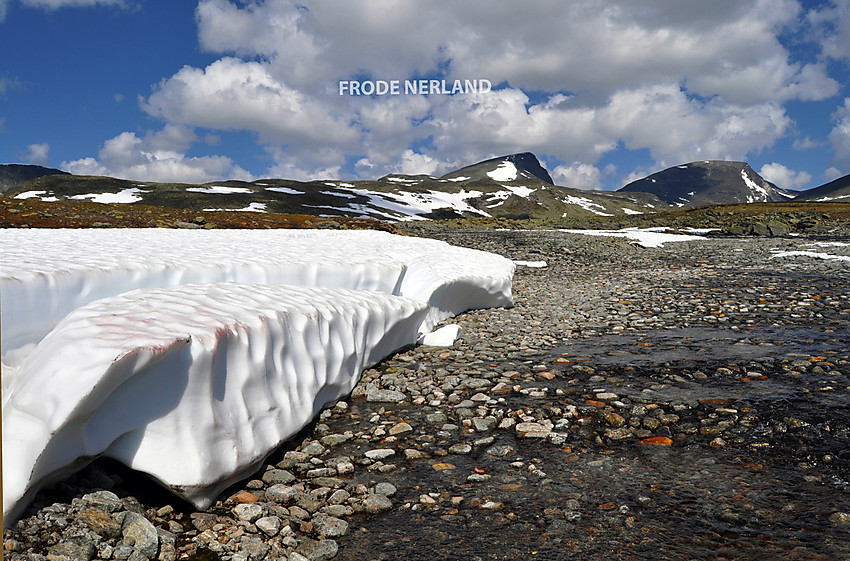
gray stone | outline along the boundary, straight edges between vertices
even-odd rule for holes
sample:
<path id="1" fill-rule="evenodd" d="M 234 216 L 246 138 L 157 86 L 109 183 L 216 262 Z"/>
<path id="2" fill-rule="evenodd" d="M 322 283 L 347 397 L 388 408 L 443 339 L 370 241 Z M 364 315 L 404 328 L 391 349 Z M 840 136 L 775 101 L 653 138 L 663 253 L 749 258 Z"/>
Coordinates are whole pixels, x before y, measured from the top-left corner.
<path id="1" fill-rule="evenodd" d="M 333 540 L 326 539 L 318 540 L 307 539 L 297 548 L 297 552 L 302 555 L 310 561 L 321 561 L 331 559 L 337 555 L 338 551 L 338 544 Z"/>
<path id="2" fill-rule="evenodd" d="M 373 494 L 363 498 L 363 506 L 366 513 L 375 514 L 392 509 L 392 502 L 384 495 Z"/>
<path id="3" fill-rule="evenodd" d="M 157 528 L 160 546 L 159 554 L 157 558 L 158 561 L 175 561 L 177 557 L 176 544 L 176 535 L 161 528 Z"/>
<path id="4" fill-rule="evenodd" d="M 266 501 L 272 501 L 278 503 L 286 503 L 293 500 L 298 495 L 298 490 L 291 486 L 281 484 L 277 484 L 270 487 L 266 490 L 265 497 Z"/>
<path id="5" fill-rule="evenodd" d="M 264 515 L 264 509 L 262 505 L 258 503 L 249 503 L 245 504 L 237 504 L 232 510 L 237 519 L 243 521 L 253 523 Z"/>
<path id="6" fill-rule="evenodd" d="M 382 460 L 395 455 L 395 450 L 389 449 L 376 449 L 365 452 L 365 456 L 371 460 L 375 461 L 378 460 Z"/>
<path id="7" fill-rule="evenodd" d="M 123 509 L 124 505 L 120 498 L 114 492 L 102 490 L 90 493 L 83 496 L 82 499 L 83 504 L 104 510 L 108 512 L 113 513 Z"/>
<path id="8" fill-rule="evenodd" d="M 122 529 L 120 524 L 106 511 L 97 507 L 89 507 L 81 511 L 76 517 L 77 521 L 82 523 L 98 535 L 106 539 L 111 539 L 116 538 L 121 535 Z"/>
<path id="9" fill-rule="evenodd" d="M 273 468 L 268 470 L 263 474 L 262 479 L 267 485 L 286 484 L 290 483 L 295 480 L 295 476 L 290 472 L 286 470 Z"/>
<path id="10" fill-rule="evenodd" d="M 279 533 L 282 526 L 282 522 L 280 518 L 276 516 L 266 516 L 255 521 L 255 526 L 268 536 L 273 537 Z"/>
<path id="11" fill-rule="evenodd" d="M 349 524 L 345 521 L 323 513 L 319 513 L 312 518 L 313 528 L 320 536 L 327 538 L 332 538 L 345 535 L 348 531 Z"/>
<path id="12" fill-rule="evenodd" d="M 382 495 L 387 497 L 391 497 L 395 495 L 398 489 L 392 484 L 387 482 L 380 482 L 375 485 L 374 490 L 375 494 Z"/>
<path id="13" fill-rule="evenodd" d="M 478 417 L 474 417 L 472 420 L 473 428 L 478 432 L 485 432 L 491 430 L 495 427 L 496 423 L 495 417 L 489 416 L 484 418 Z"/>
<path id="14" fill-rule="evenodd" d="M 91 561 L 96 556 L 97 552 L 95 545 L 84 538 L 72 538 L 68 540 L 50 547 L 46 557 L 50 561 Z"/>
<path id="15" fill-rule="evenodd" d="M 449 418 L 441 411 L 436 411 L 438 412 L 431 413 L 425 416 L 426 421 L 430 424 L 435 425 L 439 425 L 445 423 Z"/>
<path id="16" fill-rule="evenodd" d="M 392 390 L 378 389 L 370 386 L 366 391 L 366 398 L 368 402 L 377 402 L 400 403 L 405 401 L 406 397 L 404 393 Z"/>
<path id="17" fill-rule="evenodd" d="M 500 444 L 493 446 L 486 451 L 488 455 L 499 458 L 503 458 L 508 456 L 514 452 L 514 448 L 509 445 Z"/>
<path id="18" fill-rule="evenodd" d="M 532 422 L 523 422 L 517 424 L 515 428 L 517 436 L 520 438 L 547 438 L 552 429 L 538 423 Z"/>
<path id="19" fill-rule="evenodd" d="M 467 443 L 459 443 L 453 445 L 449 447 L 448 451 L 453 454 L 464 455 L 472 453 L 472 446 Z"/>
<path id="20" fill-rule="evenodd" d="M 153 559 L 157 554 L 159 547 L 159 540 L 157 530 L 153 524 L 143 516 L 129 511 L 124 518 L 122 530 L 122 533 L 125 540 L 130 539 L 134 539 L 134 551 L 143 555 L 148 559 Z"/>
<path id="21" fill-rule="evenodd" d="M 270 548 L 263 541 L 258 538 L 249 538 L 243 537 L 240 546 L 240 550 L 248 555 L 248 559 L 252 561 L 260 561 L 266 557 Z"/>

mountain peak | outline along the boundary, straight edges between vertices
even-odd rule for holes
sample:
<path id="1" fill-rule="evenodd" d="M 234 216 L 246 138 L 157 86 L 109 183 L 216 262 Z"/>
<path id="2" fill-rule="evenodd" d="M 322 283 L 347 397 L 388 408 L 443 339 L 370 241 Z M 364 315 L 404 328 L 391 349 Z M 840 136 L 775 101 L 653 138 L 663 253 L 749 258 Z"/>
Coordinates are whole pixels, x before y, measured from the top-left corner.
<path id="1" fill-rule="evenodd" d="M 69 175 L 68 173 L 57 169 L 47 168 L 42 166 L 25 164 L 0 164 L 0 193 L 33 179 L 47 175 Z"/>
<path id="2" fill-rule="evenodd" d="M 622 187 L 618 192 L 642 192 L 654 194 L 668 204 L 681 207 L 688 207 L 723 204 L 781 201 L 790 199 L 793 195 L 766 181 L 745 162 L 735 161 L 704 160 L 678 165 L 653 174 Z"/>
<path id="3" fill-rule="evenodd" d="M 468 177 L 478 179 L 488 178 L 495 181 L 504 182 L 535 178 L 550 184 L 555 184 L 548 172 L 540 163 L 536 156 L 529 152 L 523 152 L 490 159 L 468 166 L 459 169 L 441 177 L 441 179 L 451 179 L 461 177 Z"/>

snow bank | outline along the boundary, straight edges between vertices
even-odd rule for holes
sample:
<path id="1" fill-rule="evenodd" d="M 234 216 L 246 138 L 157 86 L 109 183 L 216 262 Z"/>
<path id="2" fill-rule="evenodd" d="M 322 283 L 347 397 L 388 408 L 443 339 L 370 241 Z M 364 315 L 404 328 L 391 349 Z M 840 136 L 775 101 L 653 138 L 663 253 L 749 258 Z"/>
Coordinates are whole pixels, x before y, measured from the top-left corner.
<path id="1" fill-rule="evenodd" d="M 206 508 L 223 489 L 253 470 L 271 451 L 306 425 L 327 402 L 349 394 L 364 369 L 401 347 L 414 342 L 428 305 L 398 296 L 343 289 L 226 283 L 139 290 L 94 302 L 69 314 L 22 364 L 17 382 L 3 407 L 4 453 L 3 475 L 5 516 L 15 517 L 42 484 L 79 468 L 78 462 L 104 454 L 151 475 L 200 508 Z"/>
<path id="2" fill-rule="evenodd" d="M 0 281 L 2 325 L 2 347 L 4 353 L 38 341 L 69 312 L 89 302 L 138 288 L 173 286 L 199 282 L 212 283 L 233 281 L 254 284 L 278 283 L 360 289 L 408 296 L 430 303 L 434 308 L 422 330 L 427 332 L 437 321 L 471 308 L 511 305 L 512 263 L 502 257 L 433 240 L 404 237 L 376 231 L 103 229 L 86 230 L 0 229 L 0 243 L 3 253 Z"/>
<path id="3" fill-rule="evenodd" d="M 363 368 L 430 331 L 437 322 L 471 308 L 510 306 L 514 263 L 499 256 L 431 240 L 368 231 L 214 230 L 0 230 L 2 311 L 4 464 L 3 475 L 5 520 L 10 524 L 42 484 L 78 468 L 97 455 L 108 455 L 150 474 L 203 509 L 226 486 L 250 473 L 272 449 L 302 428 L 325 403 L 350 392 Z"/>

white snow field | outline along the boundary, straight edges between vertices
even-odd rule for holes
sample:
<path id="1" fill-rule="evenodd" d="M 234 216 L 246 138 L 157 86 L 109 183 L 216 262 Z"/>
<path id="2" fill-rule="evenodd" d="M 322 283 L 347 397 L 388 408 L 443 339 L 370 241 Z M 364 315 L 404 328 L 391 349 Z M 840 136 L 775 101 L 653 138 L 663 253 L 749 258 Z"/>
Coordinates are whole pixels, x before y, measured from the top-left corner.
<path id="1" fill-rule="evenodd" d="M 627 228 L 619 230 L 561 230 L 565 232 L 594 236 L 613 237 L 622 237 L 630 239 L 636 245 L 647 248 L 657 248 L 661 247 L 666 243 L 684 241 L 705 240 L 705 235 L 695 235 L 666 233 L 667 227 L 660 227 L 658 228 L 647 228 L 643 229 L 635 228 Z M 700 232 L 696 230 L 691 230 L 694 232 Z"/>
<path id="2" fill-rule="evenodd" d="M 324 405 L 349 393 L 364 369 L 428 332 L 442 319 L 471 308 L 510 306 L 513 262 L 498 256 L 434 241 L 369 231 L 210 230 L 12 230 L 0 230 L 3 358 L 3 510 L 7 525 L 13 522 L 41 486 L 78 469 L 99 455 L 112 457 L 150 475 L 200 508 L 206 508 L 225 487 L 253 472 L 270 452 L 308 423 Z"/>

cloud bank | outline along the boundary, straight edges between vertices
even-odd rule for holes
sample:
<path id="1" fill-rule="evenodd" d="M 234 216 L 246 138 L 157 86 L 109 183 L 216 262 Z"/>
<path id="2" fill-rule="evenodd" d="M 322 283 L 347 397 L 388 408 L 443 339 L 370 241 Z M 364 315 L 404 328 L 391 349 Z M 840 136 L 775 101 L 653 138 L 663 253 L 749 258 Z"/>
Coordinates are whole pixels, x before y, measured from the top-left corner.
<path id="1" fill-rule="evenodd" d="M 390 3 L 368 0 L 299 2 L 282 0 L 246 3 L 223 0 L 200 0 L 196 12 L 200 48 L 220 58 L 203 68 L 187 66 L 156 84 L 151 94 L 139 100 L 142 110 L 168 127 L 214 134 L 235 130 L 252 133 L 270 171 L 296 178 L 375 177 L 388 173 L 438 173 L 488 157 L 530 149 L 552 164 L 560 184 L 598 189 L 613 173 L 599 161 L 615 150 L 648 151 L 657 168 L 697 159 L 745 159 L 796 132 L 786 102 L 825 100 L 837 94 L 841 85 L 829 74 L 828 59 L 848 58 L 848 0 L 807 12 L 794 0 L 722 0 L 699 2 L 580 0 L 540 5 L 474 0 L 448 5 L 436 0 Z M 240 168 L 226 158 L 188 158 L 184 152 L 149 151 L 145 140 L 128 131 L 106 142 L 98 157 L 69 162 L 68 166 L 160 176 L 169 168 L 186 174 L 240 173 Z M 493 91 L 449 96 L 339 96 L 339 80 L 402 80 L 415 78 L 460 79 L 486 78 L 494 84 Z M 803 20 L 819 55 L 807 61 L 796 60 L 782 43 L 783 34 Z M 846 106 L 836 110 L 832 144 L 838 167 L 850 170 Z M 802 176 L 790 170 L 783 176 L 799 184 Z M 71 1 L 29 0 L 41 4 L 67 4 Z"/>

